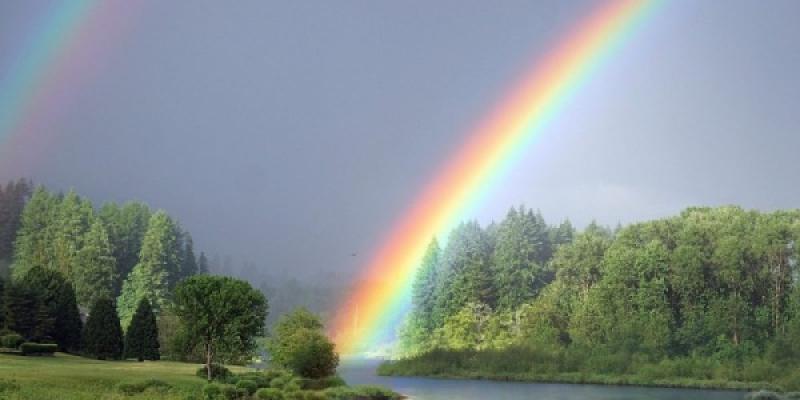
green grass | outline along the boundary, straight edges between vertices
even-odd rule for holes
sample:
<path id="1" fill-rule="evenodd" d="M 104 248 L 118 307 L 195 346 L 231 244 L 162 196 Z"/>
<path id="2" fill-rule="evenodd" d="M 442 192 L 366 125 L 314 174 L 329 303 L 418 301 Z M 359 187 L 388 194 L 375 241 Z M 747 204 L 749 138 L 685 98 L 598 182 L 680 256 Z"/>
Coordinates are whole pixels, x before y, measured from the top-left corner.
<path id="1" fill-rule="evenodd" d="M 121 361 L 99 361 L 58 353 L 51 357 L 26 357 L 8 354 L 0 354 L 0 400 L 29 400 L 52 399 L 72 400 L 119 399 L 170 399 L 183 400 L 194 395 L 198 395 L 205 382 L 194 374 L 201 365 L 163 361 L 151 362 Z M 172 387 L 165 391 L 148 391 L 134 395 L 124 395 L 117 389 L 121 383 L 139 383 L 151 379 L 156 379 L 167 383 Z M 244 372 L 245 368 L 232 367 L 233 372 Z"/>

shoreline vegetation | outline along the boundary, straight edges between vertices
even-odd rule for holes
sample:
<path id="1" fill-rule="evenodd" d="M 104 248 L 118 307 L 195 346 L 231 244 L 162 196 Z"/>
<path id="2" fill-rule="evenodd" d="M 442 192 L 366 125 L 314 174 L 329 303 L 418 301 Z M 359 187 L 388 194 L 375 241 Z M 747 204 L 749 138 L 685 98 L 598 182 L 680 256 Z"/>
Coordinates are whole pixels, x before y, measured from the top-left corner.
<path id="1" fill-rule="evenodd" d="M 472 221 L 454 227 L 443 246 L 433 237 L 412 286 L 412 310 L 399 331 L 398 361 L 383 363 L 378 374 L 460 378 L 745 390 L 800 391 L 800 210 L 756 211 L 734 206 L 689 208 L 675 216 L 610 228 L 592 224 L 578 232 L 567 220 L 557 225 L 547 224 L 539 212 L 522 207 L 510 209 L 504 220 L 484 226 Z"/>
<path id="2" fill-rule="evenodd" d="M 613 375 L 572 372 L 549 374 L 501 373 L 486 373 L 474 371 L 463 371 L 443 372 L 432 374 L 420 374 L 404 370 L 407 366 L 402 365 L 405 360 L 384 361 L 378 368 L 378 375 L 385 376 L 420 377 L 435 379 L 470 380 L 480 380 L 504 382 L 535 383 L 551 383 L 585 385 L 625 386 L 686 389 L 711 390 L 726 390 L 748 392 L 766 390 L 764 391 L 783 392 L 782 388 L 778 385 L 766 382 L 749 382 L 718 380 L 703 380 L 688 378 L 675 378 L 651 380 L 637 375 Z"/>

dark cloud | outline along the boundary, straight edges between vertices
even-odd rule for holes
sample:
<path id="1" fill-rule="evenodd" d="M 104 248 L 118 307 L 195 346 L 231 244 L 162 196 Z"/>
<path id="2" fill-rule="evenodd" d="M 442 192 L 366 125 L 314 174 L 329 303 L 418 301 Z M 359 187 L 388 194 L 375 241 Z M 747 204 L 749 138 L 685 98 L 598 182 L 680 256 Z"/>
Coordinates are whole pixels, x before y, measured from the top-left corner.
<path id="1" fill-rule="evenodd" d="M 547 1 L 325 2 L 244 1 L 233 4 L 210 1 L 146 2 L 100 72 L 75 90 L 76 99 L 48 129 L 56 129 L 54 146 L 25 174 L 53 188 L 74 188 L 97 201 L 139 199 L 175 214 L 195 235 L 198 246 L 213 253 L 229 254 L 275 271 L 355 270 L 412 200 L 419 189 L 509 85 L 574 21 L 590 9 L 594 2 Z M 593 80 L 581 90 L 476 214 L 482 221 L 501 218 L 510 205 L 522 203 L 541 210 L 551 221 L 570 216 L 579 226 L 593 219 L 608 224 L 667 215 L 690 205 L 735 203 L 763 209 L 800 206 L 798 155 L 800 148 L 800 40 L 800 3 L 791 0 L 762 3 L 677 1 L 664 4 L 598 71 Z M 0 32 L 22 36 L 45 5 L 6 1 L 0 7 Z M 17 44 L 0 36 L 0 63 L 7 64 Z M 13 152 L 32 153 L 38 149 L 16 147 Z"/>

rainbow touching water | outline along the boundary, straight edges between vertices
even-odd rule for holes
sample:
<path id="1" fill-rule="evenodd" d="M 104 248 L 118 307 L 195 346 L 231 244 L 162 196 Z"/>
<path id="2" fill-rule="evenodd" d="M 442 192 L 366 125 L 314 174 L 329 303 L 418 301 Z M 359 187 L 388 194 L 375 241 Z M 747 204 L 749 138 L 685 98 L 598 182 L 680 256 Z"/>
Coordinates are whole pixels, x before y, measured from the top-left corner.
<path id="1" fill-rule="evenodd" d="M 358 355 L 375 349 L 391 336 L 410 306 L 410 290 L 415 272 L 431 239 L 435 237 L 443 239 L 457 222 L 471 218 L 472 213 L 507 171 L 512 168 L 534 139 L 545 131 L 550 121 L 556 118 L 565 104 L 591 75 L 635 29 L 654 7 L 655 0 L 620 0 L 602 4 L 553 47 L 491 112 L 487 119 L 473 131 L 426 187 L 409 209 L 396 224 L 364 270 L 353 293 L 340 307 L 331 326 L 331 333 L 341 354 Z"/>
<path id="2" fill-rule="evenodd" d="M 21 175 L 29 175 L 29 166 L 19 164 L 34 164 L 36 155 L 44 153 L 44 148 L 60 130 L 52 124 L 52 120 L 76 101 L 73 91 L 83 83 L 97 76 L 102 65 L 101 61 L 106 50 L 112 46 L 133 16 L 133 2 L 103 2 L 95 0 L 61 0 L 49 5 L 18 39 L 12 42 L 11 57 L 0 65 L 0 168 L 6 170 L 18 168 Z"/>

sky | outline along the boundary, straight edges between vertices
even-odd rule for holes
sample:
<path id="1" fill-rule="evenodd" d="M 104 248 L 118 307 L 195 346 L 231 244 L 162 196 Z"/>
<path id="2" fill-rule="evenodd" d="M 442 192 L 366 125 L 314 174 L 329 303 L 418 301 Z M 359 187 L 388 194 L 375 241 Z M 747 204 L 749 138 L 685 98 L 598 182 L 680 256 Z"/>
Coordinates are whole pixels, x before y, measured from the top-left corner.
<path id="1" fill-rule="evenodd" d="M 88 68 L 88 78 L 69 80 L 60 87 L 58 108 L 22 140 L 0 136 L 0 180 L 26 176 L 55 190 L 73 189 L 97 202 L 142 200 L 175 216 L 192 233 L 199 250 L 253 263 L 263 270 L 313 276 L 325 270 L 346 278 L 364 266 L 384 235 L 411 204 L 426 183 L 492 107 L 572 25 L 596 6 L 596 1 L 322 1 L 139 1 L 135 7 L 120 1 L 105 2 L 116 19 L 107 21 L 114 38 L 98 34 L 80 39 L 101 43 L 102 51 L 82 54 L 76 69 Z M 675 1 L 665 2 L 592 77 L 473 215 L 482 223 L 502 219 L 510 206 L 522 204 L 540 211 L 551 224 L 568 217 L 579 228 L 594 220 L 611 226 L 672 215 L 689 206 L 734 204 L 764 210 L 800 207 L 800 39 L 800 1 Z M 54 1 L 0 1 L 0 75 L 10 65 Z"/>

